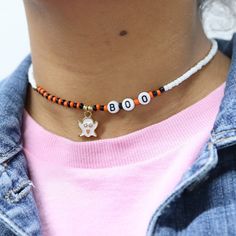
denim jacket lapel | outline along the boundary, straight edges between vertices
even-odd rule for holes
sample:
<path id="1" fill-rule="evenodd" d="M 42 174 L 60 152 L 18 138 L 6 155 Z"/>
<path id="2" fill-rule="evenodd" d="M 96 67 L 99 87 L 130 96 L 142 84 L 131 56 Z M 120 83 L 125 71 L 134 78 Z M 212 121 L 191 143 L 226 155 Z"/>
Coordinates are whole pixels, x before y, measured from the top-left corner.
<path id="1" fill-rule="evenodd" d="M 208 178 L 208 172 L 212 169 L 217 165 L 218 161 L 218 155 L 217 150 L 233 145 L 236 145 L 236 33 L 231 41 L 218 40 L 219 49 L 224 53 L 231 58 L 231 64 L 228 75 L 224 92 L 224 96 L 221 102 L 218 113 L 211 132 L 210 137 L 206 143 L 200 151 L 198 156 L 192 166 L 186 171 L 181 180 L 169 196 L 165 200 L 155 211 L 150 220 L 147 230 L 147 236 L 153 236 L 157 230 L 159 226 L 159 220 L 163 212 L 169 207 L 171 202 L 175 201 L 177 198 L 181 197 L 181 193 L 186 189 L 191 191 L 199 182 L 203 181 Z"/>
<path id="2" fill-rule="evenodd" d="M 26 97 L 27 87 L 28 82 L 26 78 L 27 78 L 27 69 L 26 69 L 29 65 L 31 60 L 31 56 L 27 56 L 14 72 L 8 77 L 1 81 L 0 82 L 0 132 L 0 164 L 7 160 L 11 157 L 18 153 L 22 149 L 21 140 L 21 133 L 22 115 L 24 103 Z"/>
<path id="3" fill-rule="evenodd" d="M 40 221 L 38 211 L 31 187 L 33 187 L 33 183 L 29 178 L 26 159 L 22 151 L 23 148 L 21 136 L 22 115 L 26 94 L 28 81 L 27 80 L 27 68 L 29 65 L 31 59 L 29 55 L 11 75 L 0 82 L 0 220 L 12 233 L 11 234 L 24 236 L 29 235 L 41 235 L 40 230 Z M 0 231 L 2 232 L 1 225 L 0 223 Z"/>

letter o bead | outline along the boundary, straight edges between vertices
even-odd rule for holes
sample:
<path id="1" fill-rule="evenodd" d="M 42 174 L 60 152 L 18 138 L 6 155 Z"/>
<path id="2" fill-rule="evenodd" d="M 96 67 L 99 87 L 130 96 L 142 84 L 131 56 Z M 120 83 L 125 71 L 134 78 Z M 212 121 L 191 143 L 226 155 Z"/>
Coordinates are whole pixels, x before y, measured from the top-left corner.
<path id="1" fill-rule="evenodd" d="M 125 111 L 130 111 L 134 109 L 135 105 L 135 104 L 133 100 L 134 99 L 128 98 L 124 99 L 122 102 L 122 106 Z"/>
<path id="2" fill-rule="evenodd" d="M 140 104 L 144 105 L 148 104 L 151 100 L 151 97 L 149 93 L 147 92 L 142 92 L 138 95 L 138 99 L 140 103 Z"/>
<path id="3" fill-rule="evenodd" d="M 112 101 L 107 104 L 107 108 L 110 113 L 116 113 L 120 110 L 119 105 L 120 104 L 116 101 Z"/>

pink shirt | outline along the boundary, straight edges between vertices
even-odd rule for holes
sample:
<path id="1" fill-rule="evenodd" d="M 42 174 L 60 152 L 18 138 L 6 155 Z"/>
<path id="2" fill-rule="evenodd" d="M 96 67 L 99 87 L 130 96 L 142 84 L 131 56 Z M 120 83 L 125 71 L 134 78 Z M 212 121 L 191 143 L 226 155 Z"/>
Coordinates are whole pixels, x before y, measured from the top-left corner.
<path id="1" fill-rule="evenodd" d="M 23 129 L 24 151 L 28 162 L 31 179 L 35 186 L 33 190 L 38 207 L 42 225 L 43 235 L 63 236 L 67 235 L 106 236 L 142 236 L 146 234 L 147 227 L 152 215 L 164 199 L 169 195 L 180 180 L 183 174 L 193 163 L 201 148 L 208 139 L 215 120 L 224 91 L 225 83 L 199 101 L 176 114 L 160 122 L 119 137 L 88 142 L 76 142 L 50 132 L 35 121 L 28 113 L 24 111 Z"/>

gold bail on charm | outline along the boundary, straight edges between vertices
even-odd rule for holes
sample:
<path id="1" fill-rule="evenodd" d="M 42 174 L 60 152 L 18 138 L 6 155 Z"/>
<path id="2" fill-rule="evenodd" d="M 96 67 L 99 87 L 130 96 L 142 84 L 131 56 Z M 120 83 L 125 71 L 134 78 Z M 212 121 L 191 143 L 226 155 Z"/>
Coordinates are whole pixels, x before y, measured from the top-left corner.
<path id="1" fill-rule="evenodd" d="M 78 124 L 81 129 L 82 132 L 81 132 L 80 136 L 90 137 L 92 136 L 97 137 L 95 130 L 97 128 L 98 124 L 98 122 L 93 120 L 92 117 L 92 111 L 91 106 L 84 106 L 83 109 L 85 110 L 84 115 L 84 117 L 82 121 L 78 120 Z"/>

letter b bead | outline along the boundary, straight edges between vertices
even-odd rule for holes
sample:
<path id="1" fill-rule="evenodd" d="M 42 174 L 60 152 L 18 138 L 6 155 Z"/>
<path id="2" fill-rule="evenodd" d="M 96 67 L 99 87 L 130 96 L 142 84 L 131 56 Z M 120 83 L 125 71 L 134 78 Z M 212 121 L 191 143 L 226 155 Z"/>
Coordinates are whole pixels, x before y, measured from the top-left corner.
<path id="1" fill-rule="evenodd" d="M 145 105 L 149 103 L 151 99 L 151 97 L 149 93 L 145 92 L 141 92 L 138 96 L 138 101 L 139 99 L 140 104 Z"/>
<path id="2" fill-rule="evenodd" d="M 108 103 L 107 108 L 110 113 L 116 113 L 120 110 L 119 105 L 120 104 L 116 101 L 112 101 Z"/>

